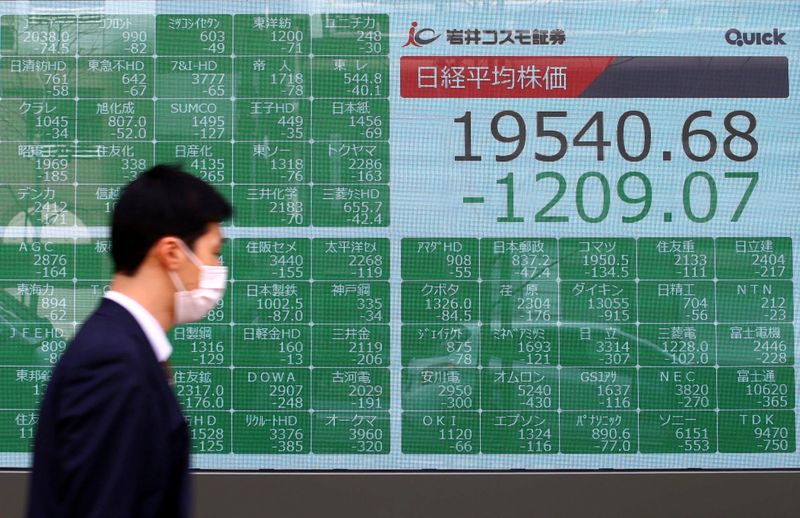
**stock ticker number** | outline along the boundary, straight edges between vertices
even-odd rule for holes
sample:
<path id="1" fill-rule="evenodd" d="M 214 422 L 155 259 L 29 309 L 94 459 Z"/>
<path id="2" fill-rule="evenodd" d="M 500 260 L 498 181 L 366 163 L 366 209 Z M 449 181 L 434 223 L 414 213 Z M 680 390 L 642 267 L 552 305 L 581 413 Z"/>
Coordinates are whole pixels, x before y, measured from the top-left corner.
<path id="1" fill-rule="evenodd" d="M 535 114 L 535 136 L 538 142 L 547 141 L 550 149 L 532 152 L 533 160 L 544 163 L 557 162 L 578 152 L 576 148 L 591 148 L 597 163 L 606 160 L 608 148 L 614 147 L 620 158 L 626 162 L 637 163 L 653 156 L 653 134 L 651 122 L 644 112 L 632 110 L 622 113 L 616 121 L 613 143 L 606 135 L 606 119 L 603 111 L 595 112 L 572 137 L 571 145 L 567 134 L 554 128 L 559 119 L 567 119 L 567 111 L 542 111 Z M 757 124 L 756 115 L 744 110 L 731 111 L 723 117 L 724 136 L 703 127 L 703 122 L 714 122 L 714 115 L 709 109 L 690 113 L 684 120 L 680 134 L 682 152 L 689 161 L 701 163 L 719 157 L 738 163 L 748 162 L 758 155 L 759 144 L 754 135 Z M 645 172 L 634 170 L 624 173 L 615 180 L 600 171 L 587 171 L 580 175 L 574 185 L 575 211 L 580 219 L 588 223 L 599 223 L 607 220 L 612 208 L 612 192 L 616 194 L 615 203 L 638 207 L 638 211 L 620 216 L 623 223 L 635 223 L 647 217 L 653 205 L 653 182 Z M 682 209 L 689 222 L 704 223 L 716 218 L 720 191 L 738 185 L 739 200 L 729 217 L 731 222 L 739 221 L 758 183 L 759 173 L 755 171 L 726 171 L 720 178 L 702 170 L 695 170 L 686 175 L 682 184 Z M 493 155 L 496 163 L 508 163 L 524 157 L 529 139 L 528 122 L 518 111 L 506 110 L 495 113 L 488 126 L 492 139 L 506 147 L 505 152 Z M 570 189 L 568 178 L 560 172 L 549 170 L 535 174 L 535 183 L 549 189 L 555 188 L 550 198 L 535 214 L 534 221 L 538 223 L 566 223 L 570 217 L 560 212 L 561 204 Z M 484 159 L 474 142 L 472 111 L 467 111 L 453 122 L 463 126 L 463 145 L 454 158 L 456 162 L 478 162 Z M 515 173 L 510 172 L 495 182 L 505 189 L 505 214 L 496 218 L 499 223 L 520 223 L 526 220 L 515 212 Z M 661 162 L 672 161 L 672 151 L 661 151 Z M 464 197 L 465 203 L 483 203 L 483 197 Z M 664 222 L 672 222 L 672 212 L 664 212 Z"/>

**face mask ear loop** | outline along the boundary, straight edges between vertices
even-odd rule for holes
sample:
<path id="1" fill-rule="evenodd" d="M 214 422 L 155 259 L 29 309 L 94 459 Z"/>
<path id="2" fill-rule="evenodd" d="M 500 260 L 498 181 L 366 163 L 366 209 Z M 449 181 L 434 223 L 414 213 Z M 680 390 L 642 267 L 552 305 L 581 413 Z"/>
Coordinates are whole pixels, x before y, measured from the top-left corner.
<path id="1" fill-rule="evenodd" d="M 170 270 L 168 273 L 175 287 L 177 292 L 181 292 L 186 291 L 184 285 L 175 271 Z"/>
<path id="2" fill-rule="evenodd" d="M 204 265 L 192 250 L 188 246 L 183 240 L 179 239 L 178 241 L 179 245 L 190 260 L 192 262 L 201 270 Z"/>

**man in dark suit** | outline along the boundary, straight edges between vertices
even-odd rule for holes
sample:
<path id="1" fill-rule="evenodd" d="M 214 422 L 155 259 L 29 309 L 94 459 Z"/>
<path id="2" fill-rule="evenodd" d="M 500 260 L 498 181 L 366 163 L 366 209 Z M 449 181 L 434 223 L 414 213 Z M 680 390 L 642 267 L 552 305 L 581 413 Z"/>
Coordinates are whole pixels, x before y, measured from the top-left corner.
<path id="1" fill-rule="evenodd" d="M 173 350 L 165 334 L 173 325 L 201 319 L 221 298 L 227 282 L 227 269 L 218 263 L 222 240 L 219 223 L 231 216 L 231 206 L 211 186 L 172 166 L 157 166 L 145 172 L 124 189 L 113 213 L 111 235 L 115 276 L 98 309 L 83 324 L 56 367 L 42 403 L 35 443 L 28 511 L 28 518 L 124 518 L 187 517 L 189 513 L 190 487 L 188 471 L 190 445 L 187 425 L 170 384 L 167 360 Z"/>

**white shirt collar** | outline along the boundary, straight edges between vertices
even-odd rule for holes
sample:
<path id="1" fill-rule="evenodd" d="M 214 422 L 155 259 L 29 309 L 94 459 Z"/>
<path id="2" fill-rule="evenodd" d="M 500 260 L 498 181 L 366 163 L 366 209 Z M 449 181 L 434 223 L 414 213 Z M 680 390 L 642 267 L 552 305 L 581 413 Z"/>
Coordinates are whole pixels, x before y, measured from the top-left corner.
<path id="1" fill-rule="evenodd" d="M 111 290 L 105 293 L 104 297 L 113 301 L 121 305 L 134 317 L 146 336 L 159 362 L 163 362 L 169 359 L 172 353 L 173 349 L 163 329 L 152 314 L 132 298 L 117 291 Z"/>

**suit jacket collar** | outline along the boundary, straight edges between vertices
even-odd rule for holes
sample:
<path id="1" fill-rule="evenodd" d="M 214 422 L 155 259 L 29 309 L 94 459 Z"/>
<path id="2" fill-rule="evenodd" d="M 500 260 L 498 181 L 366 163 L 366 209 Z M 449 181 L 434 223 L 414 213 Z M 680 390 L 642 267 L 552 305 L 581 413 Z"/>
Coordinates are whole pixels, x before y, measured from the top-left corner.
<path id="1" fill-rule="evenodd" d="M 161 364 L 158 360 L 143 330 L 132 314 L 120 304 L 108 298 L 103 298 L 97 311 L 97 314 L 107 316 L 111 318 L 126 330 L 142 346 L 137 349 L 142 356 L 143 362 L 147 367 L 147 375 L 149 379 L 156 378 L 155 382 L 171 392 L 168 382 L 164 374 L 164 370 Z"/>

